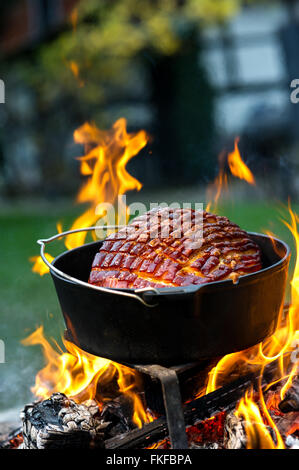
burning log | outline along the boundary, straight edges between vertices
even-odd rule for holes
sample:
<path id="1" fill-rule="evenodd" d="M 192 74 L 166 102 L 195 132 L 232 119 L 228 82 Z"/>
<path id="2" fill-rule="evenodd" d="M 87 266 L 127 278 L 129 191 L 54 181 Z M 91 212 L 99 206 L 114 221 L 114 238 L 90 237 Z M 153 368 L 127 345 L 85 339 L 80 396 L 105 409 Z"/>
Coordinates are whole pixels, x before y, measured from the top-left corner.
<path id="1" fill-rule="evenodd" d="M 198 425 L 198 423 L 224 411 L 229 411 L 234 407 L 245 391 L 250 385 L 254 379 L 253 373 L 246 376 L 242 377 L 232 383 L 225 385 L 220 389 L 188 403 L 184 407 L 184 417 L 186 426 Z M 141 429 L 134 429 L 127 433 L 115 436 L 105 441 L 105 448 L 110 450 L 123 449 L 139 449 L 148 447 L 152 444 L 163 440 L 168 437 L 168 426 L 165 416 L 161 416 L 152 422 L 143 426 Z M 200 449 L 201 444 L 192 443 L 195 445 Z M 202 447 L 206 446 L 203 443 Z M 218 443 L 211 443 L 214 445 Z"/>
<path id="2" fill-rule="evenodd" d="M 21 426 L 16 427 L 15 423 L 13 426 L 8 423 L 6 425 L 4 424 L 0 425 L 0 449 L 13 449 L 18 448 L 23 441 L 22 430 Z"/>
<path id="3" fill-rule="evenodd" d="M 209 443 L 201 445 L 199 445 L 196 443 L 191 443 L 189 447 L 191 449 L 218 449 L 222 447 L 217 443 Z"/>
<path id="4" fill-rule="evenodd" d="M 100 418 L 99 409 L 96 402 L 92 401 L 87 404 L 76 404 L 73 400 L 69 399 L 63 394 L 59 393 L 55 393 L 49 399 L 25 406 L 21 414 L 21 418 L 23 423 L 23 435 L 24 441 L 19 448 L 28 449 L 78 448 L 98 448 L 103 447 L 105 429 L 109 423 L 104 423 Z"/>
<path id="5" fill-rule="evenodd" d="M 223 448 L 224 428 L 227 413 L 223 410 L 212 417 L 202 421 L 200 421 L 194 425 L 189 427 L 186 429 L 188 438 L 189 448 L 200 449 L 218 449 Z"/>
<path id="6" fill-rule="evenodd" d="M 105 403 L 101 411 L 95 401 L 84 402 L 79 405 L 61 393 L 54 393 L 49 399 L 28 405 L 24 409 L 21 416 L 23 423 L 23 444 L 12 446 L 26 449 L 49 448 L 89 448 L 93 447 L 111 449 L 134 449 L 155 448 L 170 449 L 171 443 L 168 423 L 165 414 L 138 429 L 133 419 L 133 413 L 134 409 L 132 400 L 127 395 L 120 395 Z M 223 386 L 219 389 L 195 400 L 185 403 L 183 409 L 189 448 L 199 449 L 206 448 L 210 449 L 214 448 L 243 449 L 248 445 L 248 437 L 246 433 L 244 417 L 236 412 L 236 405 L 243 396 L 245 391 L 258 381 L 259 376 L 251 373 Z M 299 412 L 289 412 L 285 415 L 278 409 L 279 391 L 268 390 L 265 399 L 272 417 L 287 446 L 296 449 Z M 261 425 L 269 435 L 274 447 L 277 441 L 274 431 L 267 423 L 261 421 Z M 262 443 L 257 435 L 256 448 L 261 448 Z"/>
<path id="7" fill-rule="evenodd" d="M 299 410 L 299 376 L 296 376 L 293 380 L 293 382 L 291 386 L 287 391 L 283 400 L 278 405 L 281 412 L 285 413 L 294 412 L 298 412 Z"/>
<path id="8" fill-rule="evenodd" d="M 124 396 L 120 396 L 112 401 L 107 403 L 103 408 L 101 415 L 101 420 L 107 423 L 106 436 L 109 438 L 115 437 L 114 436 L 128 432 L 136 427 L 130 418 L 133 414 L 133 404 Z"/>
<path id="9" fill-rule="evenodd" d="M 290 412 L 286 414 L 281 416 L 273 416 L 273 418 L 278 429 L 280 433 L 285 439 L 289 435 L 295 434 L 299 429 L 299 416 L 298 412 Z"/>
<path id="10" fill-rule="evenodd" d="M 227 414 L 224 429 L 224 435 L 223 446 L 227 449 L 239 449 L 254 448 L 258 449 L 267 448 L 274 448 L 277 442 L 277 438 L 274 430 L 271 426 L 264 423 L 262 420 L 260 423 L 256 414 L 256 421 L 249 421 L 237 412 L 236 414 L 237 409 L 236 409 Z M 247 427 L 250 427 L 252 435 L 250 439 Z M 269 436 L 269 442 L 263 437 L 267 435 Z M 271 445 L 271 447 L 263 447 L 266 446 Z M 254 439 L 252 439 L 254 434 Z"/>

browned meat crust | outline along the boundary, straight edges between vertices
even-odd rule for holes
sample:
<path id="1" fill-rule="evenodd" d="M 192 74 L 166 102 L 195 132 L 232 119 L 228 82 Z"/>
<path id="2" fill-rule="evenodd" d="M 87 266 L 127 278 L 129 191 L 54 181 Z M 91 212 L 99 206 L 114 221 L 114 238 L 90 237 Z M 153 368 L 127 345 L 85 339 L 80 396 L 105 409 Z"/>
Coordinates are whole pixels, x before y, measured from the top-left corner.
<path id="1" fill-rule="evenodd" d="M 90 275 L 89 282 L 94 285 L 117 288 L 170 287 L 174 286 L 197 285 L 214 281 L 229 279 L 237 280 L 239 276 L 257 271 L 262 268 L 260 250 L 257 244 L 237 225 L 231 222 L 225 217 L 189 209 L 164 209 L 158 208 L 134 219 L 131 224 L 106 238 L 94 259 Z"/>

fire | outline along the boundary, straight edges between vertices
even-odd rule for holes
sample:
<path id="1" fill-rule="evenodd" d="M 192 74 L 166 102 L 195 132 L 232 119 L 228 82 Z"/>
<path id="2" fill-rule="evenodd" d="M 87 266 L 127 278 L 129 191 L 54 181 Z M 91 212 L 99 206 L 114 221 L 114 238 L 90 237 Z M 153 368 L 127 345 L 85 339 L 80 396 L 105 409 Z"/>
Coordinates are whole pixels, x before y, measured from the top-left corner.
<path id="1" fill-rule="evenodd" d="M 41 256 L 34 256 L 29 258 L 29 261 L 33 264 L 32 268 L 32 272 L 36 273 L 42 276 L 48 273 L 49 269 L 42 259 Z M 45 253 L 45 256 L 49 263 L 52 263 L 53 259 L 55 258 L 48 253 Z M 56 226 L 57 230 L 58 233 L 62 233 L 62 226 L 61 222 L 57 222 Z"/>
<path id="2" fill-rule="evenodd" d="M 106 215 L 105 204 L 114 204 L 119 195 L 123 195 L 132 190 L 141 190 L 142 184 L 127 172 L 126 165 L 148 143 L 148 136 L 144 130 L 132 133 L 128 133 L 126 129 L 126 121 L 123 117 L 115 122 L 109 131 L 99 130 L 95 124 L 85 123 L 73 133 L 75 142 L 85 146 L 85 155 L 77 158 L 80 162 L 80 173 L 87 178 L 79 191 L 76 199 L 76 203 L 87 203 L 90 207 L 74 221 L 71 230 L 93 226 Z M 67 249 L 75 248 L 84 244 L 87 235 L 86 231 L 66 236 L 65 245 Z M 35 262 L 33 270 L 42 275 L 49 271 L 39 256 L 29 259 Z M 111 225 L 120 223 L 118 217 L 115 222 L 111 221 Z M 126 206 L 123 211 L 128 215 Z M 61 225 L 57 232 L 61 234 Z M 52 262 L 53 258 L 47 255 Z"/>
<path id="3" fill-rule="evenodd" d="M 42 276 L 49 272 L 49 270 L 47 266 L 42 259 L 41 256 L 32 256 L 34 257 L 30 257 L 29 260 L 32 264 L 33 262 L 32 271 L 35 273 L 40 274 L 40 276 Z M 45 256 L 50 263 L 54 260 L 54 257 L 47 253 L 45 253 Z"/>
<path id="4" fill-rule="evenodd" d="M 85 83 L 84 82 L 81 78 L 80 75 L 80 71 L 78 63 L 72 60 L 73 61 L 68 62 L 67 64 L 73 75 L 76 79 L 78 83 L 79 87 L 83 87 Z"/>
<path id="5" fill-rule="evenodd" d="M 240 403 L 237 411 L 245 420 L 249 448 L 255 448 L 260 445 L 264 448 L 283 448 L 283 441 L 270 415 L 268 410 L 271 405 L 265 403 L 264 392 L 277 382 L 285 382 L 280 392 L 280 400 L 284 397 L 286 392 L 291 385 L 293 377 L 298 373 L 299 359 L 294 349 L 299 343 L 299 239 L 298 226 L 299 218 L 289 206 L 290 222 L 284 221 L 285 225 L 289 228 L 294 238 L 296 246 L 296 260 L 294 272 L 291 281 L 291 304 L 286 313 L 282 308 L 280 313 L 278 326 L 274 334 L 258 345 L 243 351 L 224 356 L 210 372 L 205 393 L 210 393 L 228 382 L 232 375 L 254 371 L 259 371 L 260 378 L 259 385 L 259 401 L 263 418 L 257 405 L 247 393 Z M 265 367 L 271 363 L 275 363 L 277 367 L 277 378 L 263 390 L 262 381 Z M 265 419 L 275 432 L 277 444 L 274 443 L 264 424 Z M 202 389 L 198 393 L 198 397 L 204 393 Z"/>
<path id="6" fill-rule="evenodd" d="M 275 443 L 269 431 L 263 420 L 261 412 L 258 405 L 253 399 L 252 394 L 247 391 L 244 396 L 240 401 L 235 414 L 239 417 L 244 419 L 244 422 L 247 439 L 247 449 L 284 449 L 285 447 L 282 439 L 272 419 L 270 417 L 271 424 L 271 428 L 275 430 L 276 434 L 277 443 Z"/>
<path id="7" fill-rule="evenodd" d="M 287 391 L 290 387 L 292 385 L 293 379 L 298 373 L 299 371 L 298 363 L 295 363 L 283 387 L 281 388 L 280 395 L 281 400 L 283 400 Z"/>
<path id="8" fill-rule="evenodd" d="M 235 138 L 234 150 L 233 152 L 228 154 L 228 158 L 227 159 L 230 170 L 232 174 L 240 179 L 243 179 L 249 183 L 249 184 L 254 185 L 255 181 L 254 177 L 252 173 L 243 161 L 240 154 L 239 147 L 238 149 L 239 138 Z"/>
<path id="9" fill-rule="evenodd" d="M 85 145 L 86 152 L 85 156 L 78 158 L 81 162 L 81 174 L 87 176 L 87 181 L 81 188 L 76 199 L 78 203 L 89 203 L 90 207 L 75 221 L 71 228 L 74 229 L 95 225 L 98 220 L 106 214 L 104 208 L 97 209 L 101 203 L 114 203 L 119 195 L 123 195 L 128 191 L 141 189 L 142 185 L 139 181 L 127 172 L 126 167 L 127 163 L 147 144 L 148 138 L 144 130 L 134 133 L 128 133 L 126 129 L 126 120 L 122 118 L 115 122 L 110 131 L 104 131 L 100 130 L 93 124 L 86 123 L 74 132 L 74 142 Z M 83 244 L 87 234 L 83 232 L 73 235 L 69 235 L 66 239 L 66 247 L 69 249 L 77 247 Z"/>
<path id="10" fill-rule="evenodd" d="M 70 20 L 73 30 L 73 32 L 76 32 L 78 21 L 78 8 L 74 8 L 71 13 L 70 16 Z"/>
<path id="11" fill-rule="evenodd" d="M 55 341 L 55 349 L 44 336 L 43 327 L 41 326 L 29 336 L 22 341 L 22 344 L 26 346 L 33 345 L 41 345 L 46 363 L 45 367 L 37 373 L 34 387 L 30 390 L 40 399 L 47 399 L 52 393 L 60 392 L 65 394 L 76 401 L 81 402 L 90 399 L 95 399 L 101 408 L 105 402 L 110 398 L 111 391 L 107 385 L 114 383 L 113 393 L 119 395 L 125 395 L 132 404 L 133 411 L 132 420 L 140 429 L 144 424 L 154 420 L 151 416 L 145 409 L 141 399 L 138 394 L 139 377 L 134 370 L 106 359 L 94 356 L 83 351 L 72 343 L 64 340 L 64 344 L 67 351 L 63 353 Z"/>
<path id="12" fill-rule="evenodd" d="M 269 410 L 276 407 L 277 401 L 284 398 L 295 376 L 298 372 L 299 358 L 292 359 L 294 347 L 299 345 L 299 236 L 298 228 L 299 217 L 289 206 L 290 222 L 284 221 L 294 237 L 297 255 L 293 276 L 290 282 L 292 303 L 286 312 L 281 305 L 278 326 L 274 334 L 261 343 L 249 349 L 224 356 L 210 372 L 206 388 L 198 392 L 197 397 L 210 393 L 227 383 L 234 374 L 238 376 L 251 371 L 259 372 L 259 380 L 257 398 L 252 391 L 247 391 L 236 408 L 236 415 L 243 418 L 247 437 L 247 448 L 280 449 L 286 447 Z M 42 326 L 23 341 L 24 345 L 41 345 L 47 362 L 45 367 L 37 374 L 33 393 L 40 399 L 48 398 L 53 392 L 61 392 L 80 402 L 89 399 L 96 399 L 101 407 L 110 398 L 111 388 L 107 384 L 115 383 L 114 393 L 123 394 L 131 401 L 133 408 L 132 419 L 139 428 L 154 418 L 146 411 L 138 393 L 139 377 L 133 370 L 106 359 L 93 356 L 83 351 L 68 341 L 64 341 L 67 353 L 55 348 L 45 339 Z M 86 203 L 90 205 L 85 212 L 73 222 L 71 229 L 93 226 L 106 215 L 105 207 L 102 203 L 114 203 L 117 197 L 132 189 L 141 190 L 142 184 L 126 171 L 126 165 L 147 143 L 148 137 L 144 130 L 132 134 L 126 131 L 126 119 L 118 119 L 109 131 L 102 131 L 93 124 L 86 123 L 74 132 L 74 142 L 85 145 L 85 155 L 78 158 L 81 174 L 87 178 L 77 194 L 77 203 Z M 234 152 L 220 155 L 220 171 L 213 184 L 214 201 L 216 205 L 224 189 L 228 187 L 228 174 L 225 168 L 226 162 L 232 175 L 244 180 L 251 185 L 255 185 L 255 178 L 242 159 L 238 147 L 239 138 L 236 138 Z M 64 243 L 69 250 L 85 243 L 86 232 L 69 235 Z M 274 381 L 265 388 L 262 382 L 265 368 L 270 363 L 277 365 L 277 374 Z M 265 401 L 264 392 L 280 381 L 282 385 L 279 397 L 272 395 L 271 400 Z M 34 262 L 33 270 L 43 275 L 48 271 L 39 257 L 29 259 Z M 60 234 L 63 228 L 60 223 L 57 228 Z M 54 259 L 48 254 L 49 261 Z M 210 202 L 207 211 L 212 206 Z"/>
<path id="13" fill-rule="evenodd" d="M 236 137 L 234 143 L 234 151 L 230 153 L 221 152 L 218 159 L 219 161 L 219 172 L 213 183 L 209 185 L 207 191 L 209 201 L 206 210 L 209 212 L 213 204 L 214 212 L 217 208 L 217 205 L 221 195 L 223 194 L 223 191 L 228 190 L 228 175 L 227 171 L 225 167 L 228 166 L 232 175 L 240 179 L 244 180 L 251 185 L 255 185 L 255 179 L 252 173 L 242 159 L 238 146 L 239 141 L 239 137 Z"/>

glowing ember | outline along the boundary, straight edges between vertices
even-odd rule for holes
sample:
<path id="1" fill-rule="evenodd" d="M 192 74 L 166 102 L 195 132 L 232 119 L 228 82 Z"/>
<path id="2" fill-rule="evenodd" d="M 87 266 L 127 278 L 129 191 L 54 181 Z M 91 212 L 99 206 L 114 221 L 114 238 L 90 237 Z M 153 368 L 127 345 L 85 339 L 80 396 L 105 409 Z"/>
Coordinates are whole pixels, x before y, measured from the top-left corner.
<path id="1" fill-rule="evenodd" d="M 218 413 L 210 418 L 206 419 L 195 424 L 187 427 L 186 430 L 189 446 L 196 446 L 201 447 L 208 446 L 214 443 L 220 444 L 223 440 L 224 436 L 224 429 L 226 414 L 227 413 L 223 411 Z M 171 445 L 170 440 L 167 438 L 158 442 L 147 447 L 147 449 L 170 449 Z"/>
<path id="2" fill-rule="evenodd" d="M 20 434 L 18 434 L 13 438 L 9 441 L 11 450 L 12 449 L 16 449 L 21 445 L 23 441 L 23 436 L 21 432 Z"/>

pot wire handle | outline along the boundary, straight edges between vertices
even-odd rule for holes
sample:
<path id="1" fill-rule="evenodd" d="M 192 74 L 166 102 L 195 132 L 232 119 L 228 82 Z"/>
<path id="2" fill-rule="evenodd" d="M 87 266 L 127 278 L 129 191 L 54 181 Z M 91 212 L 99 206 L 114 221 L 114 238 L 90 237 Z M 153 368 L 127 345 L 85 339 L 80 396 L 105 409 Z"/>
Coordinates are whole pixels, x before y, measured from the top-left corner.
<path id="1" fill-rule="evenodd" d="M 147 307 L 154 307 L 159 304 L 150 304 L 144 300 L 142 296 L 136 294 L 138 293 L 130 293 L 115 289 L 96 286 L 80 280 L 71 276 L 56 268 L 53 264 L 49 262 L 45 255 L 45 246 L 50 243 L 63 237 L 71 234 L 78 233 L 84 231 L 90 231 L 98 229 L 110 229 L 121 228 L 125 225 L 108 225 L 106 226 L 100 226 L 77 229 L 75 229 L 59 233 L 47 239 L 41 239 L 37 240 L 37 244 L 40 245 L 40 255 L 43 261 L 48 267 L 52 271 L 58 275 L 64 278 L 82 286 L 95 290 L 107 293 L 112 294 L 133 298 L 137 300 Z M 140 292 L 141 295 L 145 292 L 149 292 L 159 293 L 156 289 L 148 287 L 144 289 L 136 290 L 133 292 Z"/>

